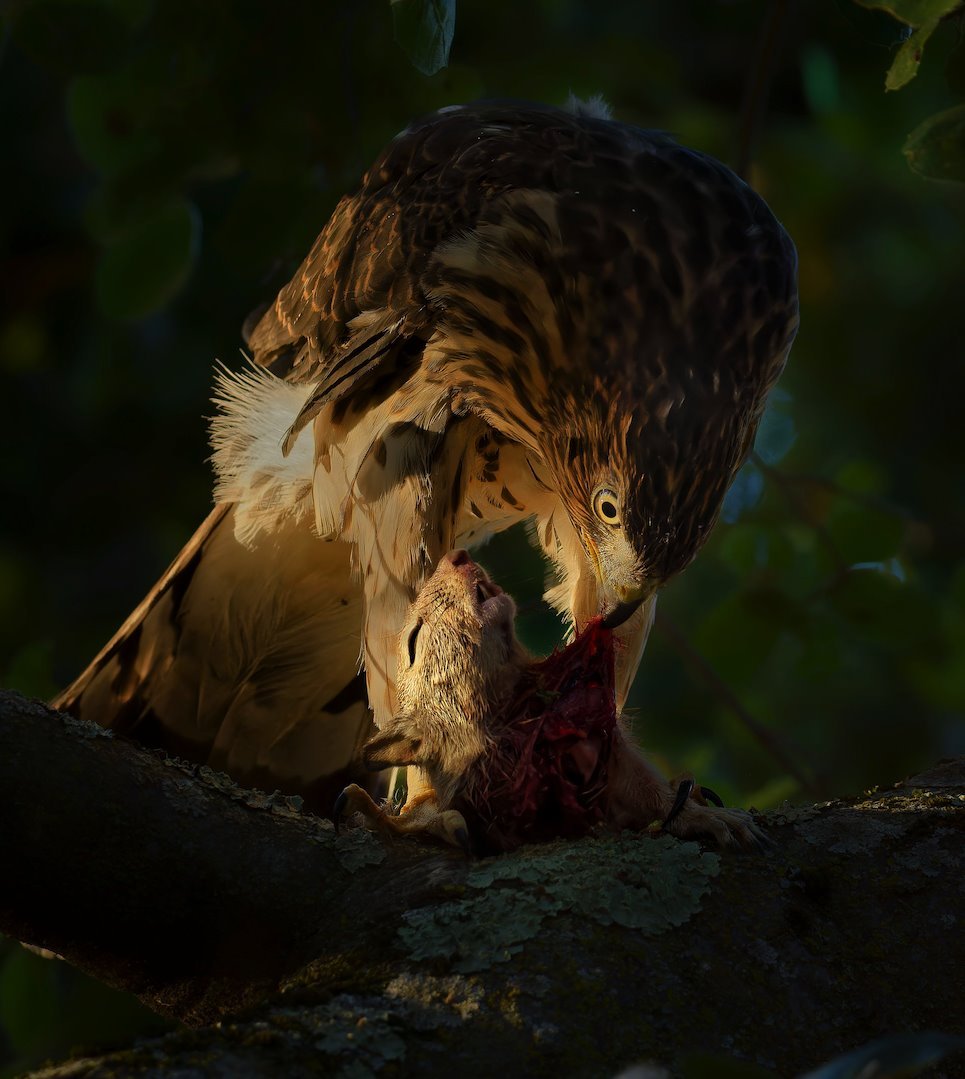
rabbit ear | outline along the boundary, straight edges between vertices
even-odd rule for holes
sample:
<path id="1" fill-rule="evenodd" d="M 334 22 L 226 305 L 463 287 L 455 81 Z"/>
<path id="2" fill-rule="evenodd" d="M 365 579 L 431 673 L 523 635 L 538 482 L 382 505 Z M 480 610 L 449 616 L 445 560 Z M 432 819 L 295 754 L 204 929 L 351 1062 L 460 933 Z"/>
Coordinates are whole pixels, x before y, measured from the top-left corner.
<path id="1" fill-rule="evenodd" d="M 423 764 L 422 741 L 418 719 L 414 716 L 396 716 L 381 728 L 378 733 L 363 746 L 362 755 L 366 767 L 374 772 L 390 767 Z"/>

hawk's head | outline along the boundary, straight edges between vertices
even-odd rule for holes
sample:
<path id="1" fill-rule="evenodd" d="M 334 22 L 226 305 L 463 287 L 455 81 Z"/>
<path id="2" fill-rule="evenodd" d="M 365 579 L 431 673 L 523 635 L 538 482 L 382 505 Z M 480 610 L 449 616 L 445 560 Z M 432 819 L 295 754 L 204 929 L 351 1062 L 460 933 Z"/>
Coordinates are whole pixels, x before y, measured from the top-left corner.
<path id="1" fill-rule="evenodd" d="M 582 261 L 586 261 L 588 235 L 612 253 L 593 276 L 575 269 L 569 278 L 568 345 L 581 362 L 557 371 L 546 387 L 545 422 L 540 431 L 541 453 L 599 579 L 611 625 L 617 625 L 657 588 L 691 562 L 716 521 L 728 486 L 752 447 L 768 393 L 782 369 L 797 327 L 796 260 L 792 243 L 760 198 L 722 165 L 680 150 L 675 174 L 661 159 L 664 181 L 644 218 L 616 200 L 596 217 L 582 213 Z M 565 207 L 559 206 L 556 219 L 567 222 Z M 566 248 L 581 248 L 573 235 Z M 634 204 L 646 204 L 638 190 Z"/>
<path id="2" fill-rule="evenodd" d="M 549 431 L 542 451 L 557 490 L 600 582 L 605 611 L 610 613 L 610 625 L 618 625 L 645 599 L 689 564 L 708 536 L 718 516 L 727 489 L 753 443 L 763 404 L 763 393 L 744 392 L 732 379 L 717 377 L 709 387 L 693 382 L 685 392 L 654 392 L 632 405 L 617 394 L 609 399 L 600 385 L 582 397 L 582 407 L 559 429 Z"/>
<path id="3" fill-rule="evenodd" d="M 665 136 L 601 120 L 580 120 L 582 144 L 559 167 L 553 190 L 517 189 L 488 203 L 475 228 L 448 241 L 434 255 L 431 274 L 447 370 L 459 370 L 458 399 L 512 439 L 534 449 L 543 460 L 600 582 L 606 609 L 616 625 L 658 586 L 689 563 L 716 521 L 725 491 L 752 444 L 768 392 L 782 369 L 797 326 L 796 259 L 792 243 L 763 200 L 725 166 L 704 155 L 678 146 Z"/>

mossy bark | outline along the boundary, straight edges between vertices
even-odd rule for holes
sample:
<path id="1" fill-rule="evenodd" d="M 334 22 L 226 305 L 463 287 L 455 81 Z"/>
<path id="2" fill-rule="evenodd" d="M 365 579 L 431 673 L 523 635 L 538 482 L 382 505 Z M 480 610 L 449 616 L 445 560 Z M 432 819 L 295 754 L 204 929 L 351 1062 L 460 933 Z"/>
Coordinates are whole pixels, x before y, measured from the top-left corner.
<path id="1" fill-rule="evenodd" d="M 287 799 L 241 790 L 222 776 L 165 759 L 12 694 L 0 694 L 0 838 L 4 879 L 0 895 L 0 931 L 46 948 L 196 1028 L 124 1052 L 62 1065 L 44 1075 L 166 1075 L 177 1071 L 238 1076 L 524 1074 L 606 1075 L 643 1060 L 675 1067 L 695 1051 L 753 1061 L 781 1075 L 794 1075 L 838 1053 L 888 1033 L 929 1028 L 965 1034 L 965 978 L 961 918 L 965 881 L 965 758 L 882 791 L 759 818 L 774 847 L 767 855 L 718 855 L 688 843 L 629 834 L 532 848 L 502 858 L 468 863 L 460 854 L 409 841 L 382 842 L 360 830 L 338 839 L 328 823 L 300 813 Z M 950 1059 L 941 1074 L 963 1074 Z"/>

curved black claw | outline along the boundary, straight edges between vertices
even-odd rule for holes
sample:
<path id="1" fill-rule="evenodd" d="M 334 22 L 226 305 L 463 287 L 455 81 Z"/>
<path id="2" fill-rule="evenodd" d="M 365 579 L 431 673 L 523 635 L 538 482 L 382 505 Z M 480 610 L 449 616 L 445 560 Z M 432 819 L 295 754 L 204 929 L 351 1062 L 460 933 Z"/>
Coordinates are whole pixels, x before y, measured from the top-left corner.
<path id="1" fill-rule="evenodd" d="M 468 831 L 464 828 L 456 828 L 453 834 L 466 856 L 471 858 L 472 852 Z"/>
<path id="2" fill-rule="evenodd" d="M 699 790 L 704 799 L 710 802 L 720 808 L 724 808 L 724 803 L 718 794 L 710 788 L 702 785 Z"/>
<path id="3" fill-rule="evenodd" d="M 666 830 L 673 821 L 679 814 L 688 800 L 695 786 L 695 781 L 690 778 L 681 781 L 678 787 L 674 802 L 667 816 L 663 822 L 662 828 Z"/>
<path id="4" fill-rule="evenodd" d="M 340 823 L 347 801 L 347 795 L 344 789 L 338 796 L 333 806 L 332 813 L 332 819 L 336 836 L 340 830 Z"/>

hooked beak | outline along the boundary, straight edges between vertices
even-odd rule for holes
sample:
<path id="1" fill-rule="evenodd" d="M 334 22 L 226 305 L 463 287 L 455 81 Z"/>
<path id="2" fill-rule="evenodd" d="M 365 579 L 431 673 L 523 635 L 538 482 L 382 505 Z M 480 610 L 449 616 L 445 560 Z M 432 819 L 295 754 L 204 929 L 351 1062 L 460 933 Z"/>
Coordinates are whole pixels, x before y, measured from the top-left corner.
<path id="1" fill-rule="evenodd" d="M 653 590 L 651 582 L 647 582 L 631 587 L 623 587 L 618 590 L 618 602 L 604 617 L 602 621 L 602 627 L 612 630 L 626 622 L 649 596 Z"/>

